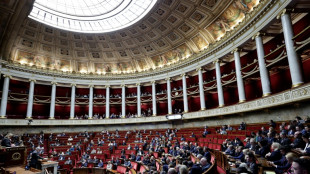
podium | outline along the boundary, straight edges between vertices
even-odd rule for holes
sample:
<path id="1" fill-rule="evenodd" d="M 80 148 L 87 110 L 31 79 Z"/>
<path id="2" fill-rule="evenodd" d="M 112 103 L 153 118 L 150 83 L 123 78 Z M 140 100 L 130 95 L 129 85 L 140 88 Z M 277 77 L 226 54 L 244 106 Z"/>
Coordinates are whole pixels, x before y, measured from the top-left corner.
<path id="1" fill-rule="evenodd" d="M 8 147 L 6 148 L 0 149 L 0 163 L 3 163 L 4 167 L 7 167 L 21 165 L 25 165 L 26 163 L 26 159 L 25 161 L 26 155 L 26 147 Z"/>
<path id="2" fill-rule="evenodd" d="M 48 161 L 44 162 L 41 162 L 42 168 L 43 173 L 46 174 L 46 170 L 44 169 L 51 168 L 52 168 L 53 174 L 57 174 L 57 170 L 58 162 L 54 161 Z"/>

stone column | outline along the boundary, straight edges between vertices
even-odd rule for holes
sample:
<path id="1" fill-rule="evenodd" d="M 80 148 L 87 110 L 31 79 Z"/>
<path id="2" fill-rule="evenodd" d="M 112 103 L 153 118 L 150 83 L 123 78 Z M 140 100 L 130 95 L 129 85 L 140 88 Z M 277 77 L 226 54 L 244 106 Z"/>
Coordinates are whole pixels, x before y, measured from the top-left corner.
<path id="1" fill-rule="evenodd" d="M 4 79 L 3 89 L 2 93 L 1 104 L 0 114 L 0 118 L 6 118 L 7 103 L 8 99 L 9 85 L 10 80 L 11 76 L 7 75 L 3 75 Z"/>
<path id="2" fill-rule="evenodd" d="M 245 102 L 246 100 L 245 94 L 244 83 L 242 77 L 241 65 L 240 60 L 240 53 L 238 48 L 237 48 L 233 51 L 235 62 L 235 69 L 237 84 L 238 89 L 239 103 Z"/>
<path id="3" fill-rule="evenodd" d="M 125 96 L 126 92 L 125 89 L 126 91 L 126 86 L 124 85 L 122 85 L 122 118 L 125 118 L 126 114 L 126 94 Z"/>
<path id="4" fill-rule="evenodd" d="M 110 86 L 108 85 L 106 85 L 106 114 L 105 112 L 106 118 L 109 118 L 110 114 Z"/>
<path id="5" fill-rule="evenodd" d="M 215 62 L 214 60 L 216 71 L 216 75 L 217 87 L 218 97 L 219 107 L 223 107 L 225 105 L 224 100 L 223 90 L 222 86 L 221 77 L 220 62 L 221 62 L 218 58 Z"/>
<path id="6" fill-rule="evenodd" d="M 195 70 L 198 71 L 199 88 L 200 98 L 200 100 L 201 110 L 205 110 L 206 109 L 205 98 L 203 83 L 204 83 L 203 80 L 202 69 L 201 67 Z"/>
<path id="7" fill-rule="evenodd" d="M 293 30 L 292 23 L 290 15 L 287 11 L 285 8 L 281 14 L 281 19 L 284 37 L 285 42 L 286 50 L 290 72 L 292 83 L 292 88 L 297 87 L 303 84 L 304 82 L 302 73 L 302 69 L 299 58 L 294 47 L 294 43 L 293 39 L 294 35 Z"/>
<path id="8" fill-rule="evenodd" d="M 87 115 L 89 115 L 88 119 L 92 119 L 93 117 L 93 89 L 94 85 L 89 85 L 89 114 Z"/>
<path id="9" fill-rule="evenodd" d="M 183 74 L 181 75 L 182 77 L 182 82 L 183 96 L 184 113 L 187 113 L 188 111 L 188 103 L 187 90 L 186 75 L 187 74 Z"/>
<path id="10" fill-rule="evenodd" d="M 266 67 L 264 56 L 265 57 L 264 49 L 263 44 L 261 33 L 257 33 L 254 37 L 255 37 L 257 52 L 259 67 L 261 80 L 263 95 L 263 97 L 268 96 L 271 94 L 271 89 L 270 84 L 269 73 Z"/>
<path id="11" fill-rule="evenodd" d="M 75 97 L 76 93 L 75 95 L 76 91 L 75 93 L 76 89 L 76 84 L 71 84 L 71 98 L 70 113 L 70 119 L 74 119 L 75 115 Z"/>
<path id="12" fill-rule="evenodd" d="M 32 79 L 28 80 L 30 81 L 29 93 L 28 97 L 28 101 L 27 110 L 26 119 L 32 119 L 32 115 L 33 103 L 34 89 L 35 81 L 37 80 Z"/>
<path id="13" fill-rule="evenodd" d="M 172 114 L 173 113 L 172 110 L 172 102 L 171 93 L 171 89 L 170 78 L 168 78 L 166 79 L 167 83 L 167 92 L 168 106 L 168 114 Z"/>
<path id="14" fill-rule="evenodd" d="M 153 112 L 153 116 L 156 116 L 157 115 L 157 111 L 156 102 L 157 104 L 156 99 L 156 82 L 154 81 L 150 82 L 152 83 L 152 104 Z"/>
<path id="15" fill-rule="evenodd" d="M 141 88 L 140 83 L 135 84 L 137 85 L 137 116 L 140 117 L 141 117 Z"/>
<path id="16" fill-rule="evenodd" d="M 51 96 L 50 111 L 50 115 L 49 119 L 55 119 L 55 108 L 56 92 L 56 87 L 57 83 L 55 82 L 51 82 L 52 86 Z"/>

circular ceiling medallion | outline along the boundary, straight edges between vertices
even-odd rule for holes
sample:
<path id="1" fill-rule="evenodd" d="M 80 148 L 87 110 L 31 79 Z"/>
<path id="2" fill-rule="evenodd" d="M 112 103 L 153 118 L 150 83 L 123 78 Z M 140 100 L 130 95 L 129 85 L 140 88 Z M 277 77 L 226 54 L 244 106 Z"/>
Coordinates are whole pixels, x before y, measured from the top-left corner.
<path id="1" fill-rule="evenodd" d="M 122 29 L 134 24 L 145 16 L 153 7 L 156 4 L 157 0 L 35 0 L 32 10 L 29 17 L 42 23 L 61 29 L 75 32 L 88 33 L 102 33 L 114 31 Z"/>

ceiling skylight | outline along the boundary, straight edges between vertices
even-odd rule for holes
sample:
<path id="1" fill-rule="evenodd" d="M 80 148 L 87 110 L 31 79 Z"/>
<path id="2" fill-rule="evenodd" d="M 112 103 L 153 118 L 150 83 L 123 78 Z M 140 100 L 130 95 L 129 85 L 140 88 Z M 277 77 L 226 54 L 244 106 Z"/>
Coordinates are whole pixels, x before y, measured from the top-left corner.
<path id="1" fill-rule="evenodd" d="M 40 22 L 60 29 L 72 31 L 76 32 L 91 33 L 101 33 L 113 31 L 125 28 L 135 23 L 141 19 L 152 9 L 155 4 L 157 0 L 35 0 L 34 5 L 29 17 Z"/>

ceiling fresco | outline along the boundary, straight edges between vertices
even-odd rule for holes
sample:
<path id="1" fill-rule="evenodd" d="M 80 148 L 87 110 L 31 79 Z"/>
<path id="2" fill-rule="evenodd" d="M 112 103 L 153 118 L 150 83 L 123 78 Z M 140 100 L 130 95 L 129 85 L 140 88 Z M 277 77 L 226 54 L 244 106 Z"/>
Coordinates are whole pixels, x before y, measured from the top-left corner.
<path id="1" fill-rule="evenodd" d="M 186 59 L 190 59 L 194 55 L 204 50 L 208 49 L 209 45 L 219 41 L 228 32 L 232 30 L 243 21 L 246 15 L 259 5 L 259 0 L 233 0 L 229 1 L 211 0 L 162 0 L 157 3 L 147 16 L 137 23 L 130 27 L 118 31 L 101 34 L 90 34 L 78 33 L 57 29 L 37 22 L 28 18 L 24 21 L 23 26 L 19 29 L 10 58 L 12 62 L 32 67 L 67 72 L 93 74 L 119 74 L 149 71 L 167 66 L 172 66 L 177 63 Z"/>

